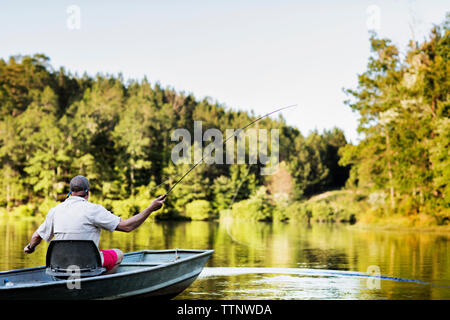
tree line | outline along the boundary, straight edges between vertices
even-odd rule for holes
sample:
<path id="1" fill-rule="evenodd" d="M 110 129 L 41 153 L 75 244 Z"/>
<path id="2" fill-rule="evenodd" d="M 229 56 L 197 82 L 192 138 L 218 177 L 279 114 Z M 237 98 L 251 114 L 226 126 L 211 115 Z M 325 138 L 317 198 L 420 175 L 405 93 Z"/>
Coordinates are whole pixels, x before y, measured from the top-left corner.
<path id="1" fill-rule="evenodd" d="M 374 32 L 370 37 L 371 54 L 365 71 L 358 75 L 358 87 L 344 90 L 348 95 L 347 105 L 360 116 L 358 129 L 361 139 L 357 144 L 348 144 L 341 129 L 336 128 L 302 135 L 298 128 L 287 125 L 283 117 L 263 119 L 255 124 L 256 129 L 279 129 L 279 167 L 273 175 L 261 175 L 261 164 L 201 164 L 193 171 L 171 192 L 164 209 L 155 216 L 160 219 L 184 218 L 205 219 L 224 216 L 262 220 L 284 220 L 302 217 L 308 219 L 353 221 L 367 212 L 378 218 L 400 216 L 430 224 L 447 224 L 450 218 L 450 139 L 449 98 L 450 14 L 443 23 L 434 27 L 423 42 L 412 41 L 404 54 L 388 39 L 381 39 Z M 121 215 L 131 215 L 143 209 L 152 197 L 162 194 L 190 168 L 192 164 L 174 164 L 171 159 L 172 149 L 178 143 L 171 140 L 171 133 L 178 128 L 186 129 L 194 137 L 194 121 L 201 121 L 203 130 L 214 128 L 221 130 L 241 128 L 258 117 L 252 112 L 234 110 L 209 98 L 200 99 L 147 79 L 125 81 L 121 75 L 79 75 L 70 73 L 63 68 L 54 69 L 46 55 L 36 54 L 32 56 L 18 56 L 0 60 L 0 206 L 8 212 L 14 211 L 22 215 L 46 214 L 49 208 L 65 198 L 71 177 L 80 174 L 90 178 L 92 199 Z M 311 196 L 344 187 L 348 189 L 318 197 Z"/>
<path id="2" fill-rule="evenodd" d="M 223 132 L 229 128 L 238 129 L 258 118 L 254 113 L 231 109 L 208 98 L 200 99 L 156 82 L 152 85 L 148 79 L 125 81 L 121 75 L 98 75 L 93 76 L 72 74 L 63 68 L 53 69 L 48 56 L 37 54 L 30 56 L 14 56 L 0 62 L 0 205 L 10 211 L 14 208 L 24 215 L 45 214 L 49 208 L 65 198 L 71 177 L 79 174 L 87 176 L 91 183 L 91 195 L 94 200 L 123 215 L 134 214 L 148 204 L 151 197 L 164 193 L 191 165 L 171 162 L 171 151 L 177 142 L 171 141 L 171 133 L 178 128 L 187 129 L 193 137 L 194 121 L 202 121 L 203 131 L 213 127 Z M 279 182 L 260 174 L 260 164 L 201 164 L 172 191 L 160 218 L 172 218 L 200 210 L 210 216 L 258 193 L 267 197 L 282 192 L 290 200 L 300 200 L 318 192 L 344 186 L 350 168 L 338 164 L 339 159 L 338 150 L 347 143 L 342 130 L 336 128 L 303 136 L 297 128 L 286 125 L 282 115 L 275 119 L 266 118 L 255 124 L 256 129 L 279 129 L 279 154 L 282 170 L 291 187 L 281 191 L 276 188 Z M 186 206 L 194 201 L 200 201 L 191 210 Z"/>

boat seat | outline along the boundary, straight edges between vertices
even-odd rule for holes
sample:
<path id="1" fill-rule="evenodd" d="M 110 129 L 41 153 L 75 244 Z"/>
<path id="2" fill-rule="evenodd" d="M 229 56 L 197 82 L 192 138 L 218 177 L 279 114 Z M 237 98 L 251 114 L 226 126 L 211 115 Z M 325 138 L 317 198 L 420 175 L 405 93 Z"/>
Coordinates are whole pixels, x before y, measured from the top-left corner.
<path id="1" fill-rule="evenodd" d="M 67 278 L 71 276 L 78 276 L 81 278 L 86 277 L 97 276 L 107 270 L 102 267 L 102 263 L 100 253 L 95 243 L 91 240 L 52 240 L 49 245 L 46 257 L 46 273 L 57 278 Z"/>

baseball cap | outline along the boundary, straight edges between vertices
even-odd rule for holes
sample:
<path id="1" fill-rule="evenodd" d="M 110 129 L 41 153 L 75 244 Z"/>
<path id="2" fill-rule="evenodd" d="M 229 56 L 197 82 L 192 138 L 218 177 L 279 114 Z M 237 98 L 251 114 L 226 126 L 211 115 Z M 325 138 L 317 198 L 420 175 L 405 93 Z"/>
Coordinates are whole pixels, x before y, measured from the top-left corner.
<path id="1" fill-rule="evenodd" d="M 79 175 L 78 175 L 71 180 L 70 185 L 70 191 L 73 192 L 83 191 L 87 192 L 89 190 L 90 186 L 89 181 L 86 177 Z"/>

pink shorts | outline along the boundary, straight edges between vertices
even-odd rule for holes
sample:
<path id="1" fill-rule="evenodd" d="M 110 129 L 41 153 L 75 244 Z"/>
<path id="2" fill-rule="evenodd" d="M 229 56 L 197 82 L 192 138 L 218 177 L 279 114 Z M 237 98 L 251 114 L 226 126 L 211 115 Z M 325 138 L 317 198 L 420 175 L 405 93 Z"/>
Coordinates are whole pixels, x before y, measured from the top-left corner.
<path id="1" fill-rule="evenodd" d="M 102 266 L 106 268 L 106 271 L 110 271 L 113 268 L 117 261 L 118 257 L 116 251 L 112 249 L 109 249 L 105 250 L 100 250 L 100 251 L 103 255 L 103 264 Z"/>

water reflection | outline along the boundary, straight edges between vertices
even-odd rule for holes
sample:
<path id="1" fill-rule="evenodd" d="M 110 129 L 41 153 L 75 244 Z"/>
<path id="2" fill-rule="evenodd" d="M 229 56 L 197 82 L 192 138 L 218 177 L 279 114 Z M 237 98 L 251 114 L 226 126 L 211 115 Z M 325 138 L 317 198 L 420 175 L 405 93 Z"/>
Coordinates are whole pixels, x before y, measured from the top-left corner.
<path id="1" fill-rule="evenodd" d="M 410 298 L 427 299 L 450 299 L 450 262 L 449 235 L 429 232 L 396 232 L 360 230 L 342 225 L 313 224 L 309 226 L 291 223 L 256 223 L 232 221 L 222 222 L 168 222 L 160 223 L 148 221 L 133 233 L 103 232 L 100 243 L 101 248 L 119 248 L 126 252 L 149 249 L 190 248 L 216 250 L 205 269 L 212 268 L 268 268 L 311 269 L 323 272 L 318 274 L 279 273 L 269 269 L 265 272 L 251 273 L 203 275 L 178 298 L 187 299 L 323 299 L 406 299 Z M 0 248 L 0 271 L 45 264 L 46 243 L 40 246 L 34 254 L 25 256 L 22 250 L 41 221 L 35 220 L 17 220 L 10 217 L 0 217 L 0 236 L 2 240 Z M 412 282 L 381 280 L 381 289 L 375 290 L 368 288 L 366 278 L 325 274 L 328 269 L 364 274 L 369 266 L 378 266 L 382 276 L 417 280 L 434 284 L 429 285 Z"/>
<path id="2" fill-rule="evenodd" d="M 283 274 L 283 270 L 275 270 L 277 273 L 263 272 L 236 273 L 232 272 L 227 276 L 223 275 L 211 276 L 205 277 L 201 275 L 193 287 L 181 294 L 177 299 L 202 299 L 203 292 L 214 292 L 214 299 L 245 299 L 249 300 L 256 299 L 284 300 L 289 299 L 362 299 L 361 293 L 366 287 L 364 281 L 357 278 L 352 278 L 334 277 L 323 275 L 309 275 Z"/>

